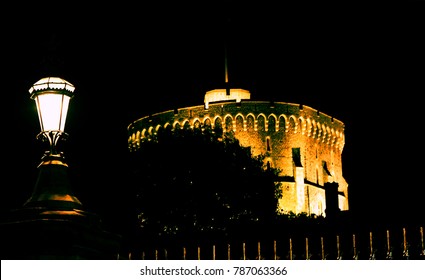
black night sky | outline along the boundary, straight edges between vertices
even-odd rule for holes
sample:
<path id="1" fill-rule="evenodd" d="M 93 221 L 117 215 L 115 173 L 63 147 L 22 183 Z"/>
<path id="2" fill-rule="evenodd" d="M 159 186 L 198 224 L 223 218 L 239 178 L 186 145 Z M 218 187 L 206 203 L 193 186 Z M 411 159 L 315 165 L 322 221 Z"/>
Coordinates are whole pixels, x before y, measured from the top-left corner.
<path id="1" fill-rule="evenodd" d="M 225 49 L 227 45 L 229 80 L 231 86 L 250 90 L 252 100 L 271 100 L 305 104 L 345 122 L 346 143 L 343 153 L 343 174 L 349 185 L 352 212 L 378 221 L 382 215 L 423 217 L 423 172 L 422 107 L 420 101 L 424 91 L 424 47 L 423 38 L 425 27 L 424 7 L 418 3 L 395 5 L 372 4 L 364 5 L 281 4 L 258 1 L 249 4 L 242 1 L 203 1 L 196 3 L 177 1 L 153 1 L 132 6 L 109 4 L 99 7 L 29 7 L 24 11 L 17 8 L 3 9 L 3 14 L 10 14 L 7 21 L 3 16 L 1 28 L 1 105 L 3 160 L 1 171 L 2 183 L 2 210 L 19 207 L 29 198 L 37 175 L 37 167 L 44 150 L 35 138 L 40 129 L 34 103 L 29 97 L 28 89 L 38 80 L 47 76 L 59 76 L 76 85 L 75 97 L 71 102 L 66 130 L 69 135 L 65 153 L 68 159 L 77 197 L 92 211 L 103 213 L 104 209 L 119 216 L 119 208 L 126 204 L 119 192 L 125 188 L 122 177 L 127 151 L 127 127 L 132 121 L 155 112 L 201 104 L 206 91 L 224 86 Z"/>

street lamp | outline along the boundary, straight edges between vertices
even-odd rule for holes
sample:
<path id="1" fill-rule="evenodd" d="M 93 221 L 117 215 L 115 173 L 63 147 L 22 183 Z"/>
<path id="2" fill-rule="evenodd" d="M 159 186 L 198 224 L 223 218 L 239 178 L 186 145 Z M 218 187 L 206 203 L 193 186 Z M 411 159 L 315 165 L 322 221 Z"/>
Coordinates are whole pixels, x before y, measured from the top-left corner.
<path id="1" fill-rule="evenodd" d="M 41 131 L 36 138 L 49 143 L 49 148 L 42 157 L 38 169 L 38 177 L 32 195 L 20 208 L 12 210 L 6 214 L 1 216 L 0 229 L 2 236 L 0 243 L 0 259 L 117 259 L 120 248 L 121 236 L 102 229 L 100 217 L 95 213 L 85 211 L 80 201 L 73 195 L 68 173 L 68 166 L 65 161 L 62 153 L 58 148 L 58 143 L 67 136 L 64 130 L 70 101 L 74 95 L 75 86 L 63 79 L 56 77 L 48 77 L 38 80 L 29 90 L 30 96 L 35 102 L 37 108 Z"/>
<path id="2" fill-rule="evenodd" d="M 67 177 L 67 170 L 68 166 L 65 162 L 62 152 L 57 149 L 59 140 L 64 140 L 67 136 L 64 130 L 70 101 L 73 97 L 75 88 L 70 82 L 58 77 L 45 77 L 36 82 L 29 90 L 30 96 L 35 102 L 37 109 L 41 131 L 37 136 L 37 139 L 49 143 L 49 150 L 43 155 L 42 160 L 39 166 L 39 175 L 32 195 L 29 200 L 25 203 L 25 206 L 58 206 L 66 208 L 81 208 L 82 204 L 72 193 L 70 183 Z"/>

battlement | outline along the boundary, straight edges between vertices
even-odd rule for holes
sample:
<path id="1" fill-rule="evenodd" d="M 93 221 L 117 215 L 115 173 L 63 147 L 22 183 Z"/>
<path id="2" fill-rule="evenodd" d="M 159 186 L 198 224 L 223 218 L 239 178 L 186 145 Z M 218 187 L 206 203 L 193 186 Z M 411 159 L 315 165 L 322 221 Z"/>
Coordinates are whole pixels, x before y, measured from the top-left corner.
<path id="1" fill-rule="evenodd" d="M 128 126 L 128 131 L 138 131 L 141 138 L 149 137 L 150 134 L 156 133 L 158 129 L 170 126 L 173 130 L 177 127 L 188 127 L 193 128 L 207 125 L 213 128 L 219 124 L 225 131 L 249 131 L 247 130 L 270 132 L 277 132 L 282 131 L 286 133 L 299 134 L 312 138 L 336 148 L 342 150 L 345 144 L 344 129 L 344 124 L 340 121 L 308 106 L 297 104 L 281 102 L 253 101 L 222 101 L 211 104 L 208 109 L 201 105 L 170 110 L 143 117 L 135 121 Z M 136 141 L 135 134 L 129 139 L 130 143 Z"/>

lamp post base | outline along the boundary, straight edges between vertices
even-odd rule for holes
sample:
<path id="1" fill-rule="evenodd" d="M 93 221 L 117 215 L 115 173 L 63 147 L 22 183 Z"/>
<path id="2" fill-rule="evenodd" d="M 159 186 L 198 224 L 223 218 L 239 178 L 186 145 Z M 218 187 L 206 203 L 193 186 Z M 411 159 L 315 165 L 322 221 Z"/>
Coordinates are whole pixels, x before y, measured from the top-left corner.
<path id="1" fill-rule="evenodd" d="M 1 251 L 1 259 L 27 260 L 46 259 L 56 260 L 57 259 L 89 259 L 93 260 L 118 259 L 121 236 L 102 230 L 100 226 L 100 219 L 94 214 L 77 209 L 58 210 L 45 207 L 24 207 L 13 211 L 1 220 L 0 231 L 2 232 Z"/>

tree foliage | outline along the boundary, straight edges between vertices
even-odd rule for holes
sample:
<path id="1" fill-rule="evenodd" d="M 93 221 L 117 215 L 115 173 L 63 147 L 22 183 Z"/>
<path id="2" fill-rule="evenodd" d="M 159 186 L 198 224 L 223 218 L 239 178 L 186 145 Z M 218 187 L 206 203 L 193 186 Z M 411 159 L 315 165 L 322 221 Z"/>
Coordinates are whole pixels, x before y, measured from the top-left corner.
<path id="1" fill-rule="evenodd" d="M 277 214 L 277 203 L 280 196 L 279 185 L 275 179 L 279 171 L 264 165 L 264 155 L 253 157 L 249 148 L 242 147 L 232 133 L 224 133 L 218 129 L 214 131 L 208 128 L 198 129 L 177 129 L 173 131 L 159 131 L 154 138 L 141 142 L 138 150 L 131 154 L 131 165 L 133 169 L 133 180 L 132 184 L 137 194 L 138 225 L 142 234 L 166 238 L 192 238 L 228 237 L 233 233 L 249 233 L 253 226 L 265 226 L 272 223 Z"/>

